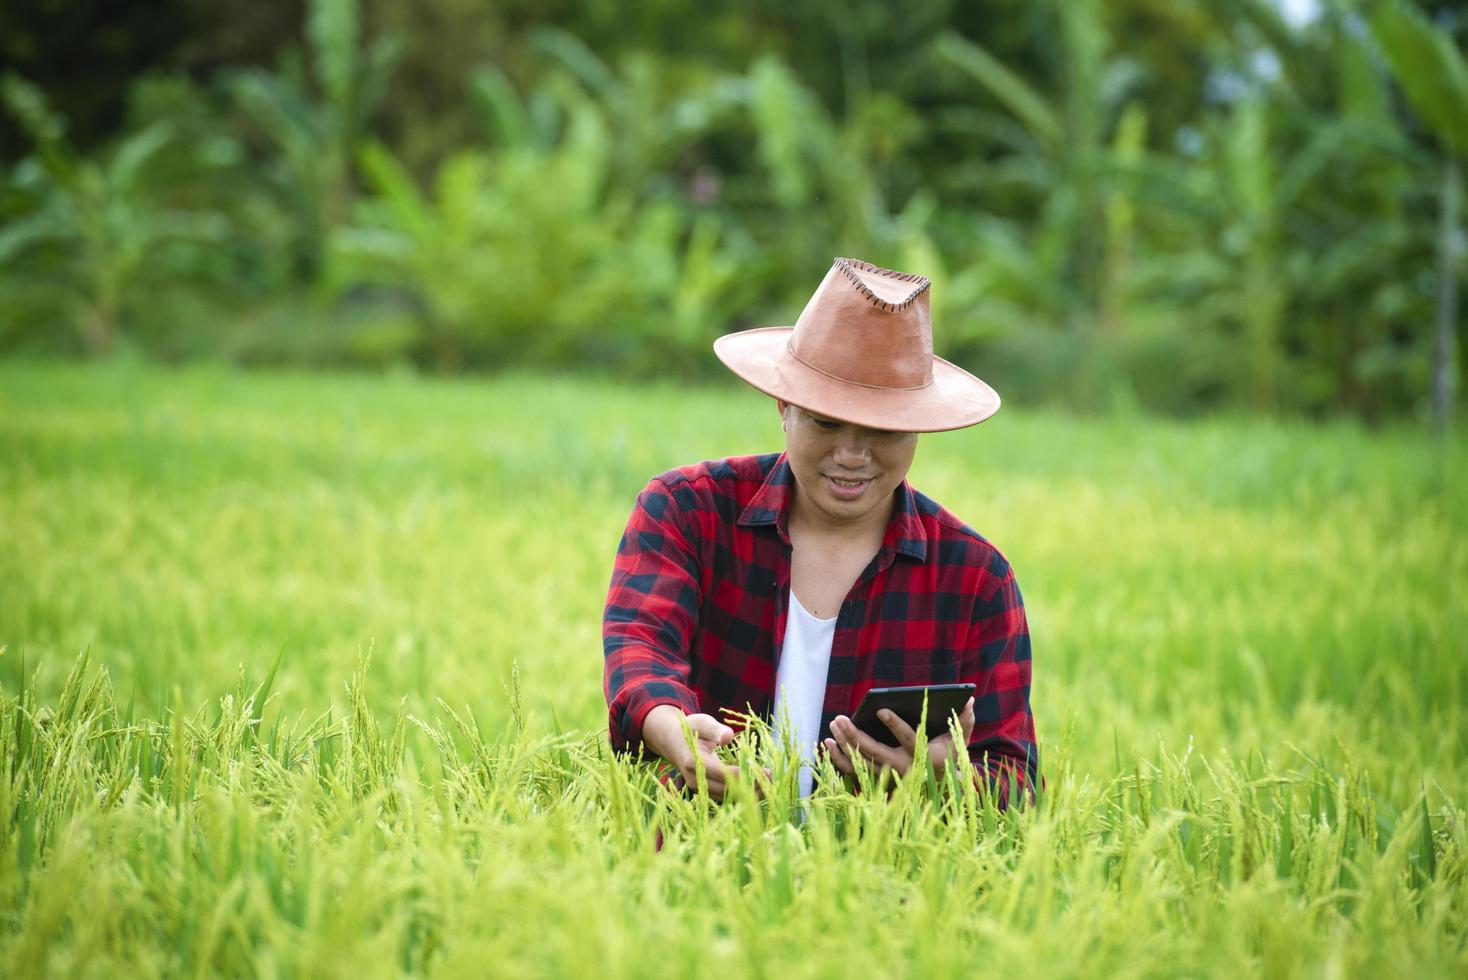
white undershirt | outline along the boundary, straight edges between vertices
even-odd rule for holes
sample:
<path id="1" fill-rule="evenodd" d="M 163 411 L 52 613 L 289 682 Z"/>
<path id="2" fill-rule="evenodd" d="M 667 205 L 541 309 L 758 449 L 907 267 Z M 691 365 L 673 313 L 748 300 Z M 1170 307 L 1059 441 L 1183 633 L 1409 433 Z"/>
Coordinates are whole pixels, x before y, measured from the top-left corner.
<path id="1" fill-rule="evenodd" d="M 789 593 L 789 608 L 777 676 L 774 722 L 776 737 L 782 742 L 786 740 L 784 724 L 788 717 L 793 742 L 800 752 L 799 790 L 802 798 L 809 796 L 813 788 L 813 763 L 815 746 L 820 738 L 819 727 L 825 698 L 828 669 L 837 618 L 819 620 L 802 607 L 792 589 Z"/>

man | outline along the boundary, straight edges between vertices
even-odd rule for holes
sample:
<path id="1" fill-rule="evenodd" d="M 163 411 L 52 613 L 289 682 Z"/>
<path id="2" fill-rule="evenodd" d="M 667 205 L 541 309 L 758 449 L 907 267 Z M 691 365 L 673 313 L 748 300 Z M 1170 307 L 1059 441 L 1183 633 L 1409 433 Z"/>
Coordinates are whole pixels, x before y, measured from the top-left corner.
<path id="1" fill-rule="evenodd" d="M 751 710 L 774 719 L 802 751 L 801 794 L 811 792 L 810 762 L 819 745 L 842 773 L 853 774 L 857 759 L 904 774 L 913 762 L 914 731 L 898 717 L 881 713 L 900 744 L 893 749 L 857 729 L 848 716 L 871 687 L 963 682 L 977 685 L 959 720 L 969 756 L 1007 804 L 1010 782 L 1030 791 L 1038 775 L 1034 728 L 1029 705 L 1030 644 L 1020 593 L 1009 564 L 992 544 L 905 482 L 920 433 L 976 425 L 997 411 L 1000 399 L 986 383 L 932 354 L 928 279 L 838 258 L 794 326 L 761 328 L 720 337 L 714 351 L 735 374 L 776 399 L 786 438 L 785 452 L 689 465 L 655 477 L 639 495 L 617 553 L 604 616 L 605 687 L 612 747 L 661 755 L 692 786 L 701 759 L 711 796 L 720 797 L 739 773 L 715 754 L 735 736 L 720 713 Z M 940 772 L 956 749 L 948 733 L 930 741 L 929 755 Z"/>

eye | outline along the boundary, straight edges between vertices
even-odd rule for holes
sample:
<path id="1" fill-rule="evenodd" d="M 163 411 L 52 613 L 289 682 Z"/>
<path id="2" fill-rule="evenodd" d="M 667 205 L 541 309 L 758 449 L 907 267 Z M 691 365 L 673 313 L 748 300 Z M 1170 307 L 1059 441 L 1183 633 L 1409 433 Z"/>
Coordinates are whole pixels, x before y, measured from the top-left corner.
<path id="1" fill-rule="evenodd" d="M 812 416 L 813 421 L 820 427 L 827 430 L 834 430 L 839 428 L 842 423 L 832 420 L 819 418 Z"/>

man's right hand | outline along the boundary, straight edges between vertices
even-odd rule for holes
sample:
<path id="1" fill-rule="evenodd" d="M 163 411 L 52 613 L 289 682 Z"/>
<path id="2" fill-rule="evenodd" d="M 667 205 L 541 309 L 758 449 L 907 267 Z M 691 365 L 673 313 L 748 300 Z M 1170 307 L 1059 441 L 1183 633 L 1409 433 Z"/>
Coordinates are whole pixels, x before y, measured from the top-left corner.
<path id="1" fill-rule="evenodd" d="M 732 743 L 734 730 L 707 713 L 686 714 L 675 705 L 664 704 L 654 707 L 645 717 L 642 730 L 642 740 L 646 746 L 677 768 L 685 784 L 691 788 L 698 786 L 697 761 L 702 761 L 710 797 L 722 801 L 728 784 L 739 777 L 739 767 L 725 764 L 717 757 L 716 748 Z M 689 731 L 693 737 L 693 749 L 689 747 Z"/>

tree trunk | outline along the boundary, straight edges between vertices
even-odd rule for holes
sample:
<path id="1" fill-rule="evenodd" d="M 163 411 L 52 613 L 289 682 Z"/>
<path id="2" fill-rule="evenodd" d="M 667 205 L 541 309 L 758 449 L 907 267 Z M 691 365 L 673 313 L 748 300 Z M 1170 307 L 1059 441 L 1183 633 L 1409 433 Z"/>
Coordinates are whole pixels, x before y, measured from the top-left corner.
<path id="1" fill-rule="evenodd" d="M 1451 421 L 1456 362 L 1455 341 L 1457 313 L 1456 308 L 1457 237 L 1460 187 L 1460 170 L 1458 160 L 1450 154 L 1445 163 L 1440 202 L 1440 225 L 1438 246 L 1439 274 L 1436 331 L 1432 371 L 1434 431 L 1440 436 L 1446 435 Z"/>

